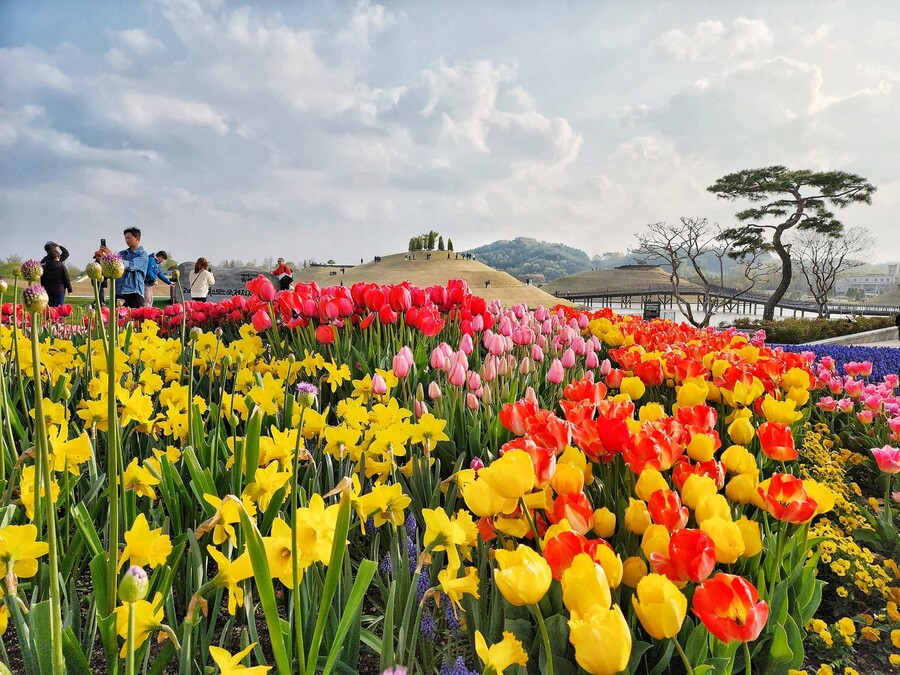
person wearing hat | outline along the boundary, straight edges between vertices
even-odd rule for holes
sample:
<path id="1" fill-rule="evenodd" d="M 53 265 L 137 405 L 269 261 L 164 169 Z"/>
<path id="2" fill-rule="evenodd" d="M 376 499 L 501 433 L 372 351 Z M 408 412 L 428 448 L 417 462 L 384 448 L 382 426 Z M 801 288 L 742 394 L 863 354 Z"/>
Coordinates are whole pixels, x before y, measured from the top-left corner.
<path id="1" fill-rule="evenodd" d="M 52 249 L 55 249 L 58 254 L 57 259 L 58 257 L 59 262 L 64 262 L 70 255 L 68 250 L 62 245 L 52 241 L 49 241 L 45 243 L 44 249 L 46 254 L 40 261 L 42 265 L 45 265 L 53 259 L 52 254 Z"/>

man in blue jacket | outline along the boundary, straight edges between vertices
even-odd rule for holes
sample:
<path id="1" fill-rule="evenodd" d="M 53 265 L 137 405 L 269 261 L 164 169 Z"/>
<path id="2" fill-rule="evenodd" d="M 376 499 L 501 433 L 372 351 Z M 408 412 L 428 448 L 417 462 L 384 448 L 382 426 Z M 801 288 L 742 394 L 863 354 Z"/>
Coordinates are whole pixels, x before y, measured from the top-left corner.
<path id="1" fill-rule="evenodd" d="M 149 256 L 147 272 L 144 283 L 144 307 L 153 307 L 154 294 L 153 290 L 155 282 L 158 280 L 169 286 L 173 283 L 167 275 L 162 270 L 161 265 L 168 257 L 167 253 L 161 250 Z"/>
<path id="2" fill-rule="evenodd" d="M 119 252 L 123 259 L 125 270 L 123 277 L 116 281 L 116 298 L 122 300 L 125 306 L 131 308 L 139 308 L 143 306 L 144 300 L 144 288 L 148 265 L 148 254 L 140 244 L 141 234 L 140 228 L 130 227 L 125 229 L 123 233 L 127 248 Z M 105 255 L 113 252 L 108 247 L 104 246 L 97 251 Z"/>

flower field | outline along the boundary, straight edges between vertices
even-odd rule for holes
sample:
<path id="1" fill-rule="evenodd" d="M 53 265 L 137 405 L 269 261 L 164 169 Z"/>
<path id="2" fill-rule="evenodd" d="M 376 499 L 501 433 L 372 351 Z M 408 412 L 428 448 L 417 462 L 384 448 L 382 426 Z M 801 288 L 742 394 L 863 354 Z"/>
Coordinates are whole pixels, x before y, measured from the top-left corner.
<path id="1" fill-rule="evenodd" d="M 0 284 L 0 673 L 590 673 L 863 673 L 900 671 L 900 538 L 900 399 L 897 354 L 869 350 L 824 354 L 766 346 L 763 337 L 561 307 L 532 310 L 484 302 L 459 281 L 424 289 L 405 284 L 321 288 L 308 283 L 280 293 L 262 276 L 247 285 L 252 295 L 214 304 L 184 302 L 159 310 L 49 308 L 37 284 L 20 291 Z M 116 285 L 121 263 L 110 256 L 88 274 Z M 36 278 L 31 260 L 20 271 L 29 284 Z"/>

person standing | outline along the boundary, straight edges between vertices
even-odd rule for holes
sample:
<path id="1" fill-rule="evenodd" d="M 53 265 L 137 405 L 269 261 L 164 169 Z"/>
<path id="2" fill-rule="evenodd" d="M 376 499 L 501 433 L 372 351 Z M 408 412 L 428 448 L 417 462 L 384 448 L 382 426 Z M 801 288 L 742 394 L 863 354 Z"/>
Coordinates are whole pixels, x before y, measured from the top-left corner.
<path id="1" fill-rule="evenodd" d="M 192 300 L 200 302 L 207 302 L 210 287 L 216 283 L 214 276 L 208 269 L 208 262 L 205 258 L 201 257 L 196 262 L 194 269 L 189 276 L 190 292 Z"/>
<path id="2" fill-rule="evenodd" d="M 897 326 L 898 330 L 898 339 L 900 339 L 900 313 L 898 313 L 895 318 L 895 325 Z"/>
<path id="3" fill-rule="evenodd" d="M 40 281 L 41 285 L 46 289 L 49 299 L 49 306 L 56 307 L 65 304 L 66 292 L 72 293 L 72 288 L 66 266 L 61 261 L 62 252 L 59 247 L 54 246 L 49 249 L 43 263 L 43 271 Z"/>
<path id="4" fill-rule="evenodd" d="M 168 259 L 168 254 L 161 250 L 149 256 L 147 274 L 145 278 L 144 297 L 144 307 L 153 307 L 154 294 L 153 289 L 157 280 L 161 281 L 170 287 L 173 283 L 167 275 L 162 271 L 161 264 Z"/>
<path id="5" fill-rule="evenodd" d="M 290 267 L 286 265 L 283 258 L 278 258 L 278 265 L 272 273 L 279 281 L 279 290 L 288 290 L 293 280 L 292 271 Z"/>
<path id="6" fill-rule="evenodd" d="M 40 261 L 42 265 L 45 265 L 52 260 L 52 249 L 58 249 L 59 254 L 58 261 L 62 262 L 66 261 L 70 255 L 68 250 L 62 245 L 52 241 L 45 242 L 44 250 L 46 255 Z"/>
<path id="7" fill-rule="evenodd" d="M 123 232 L 127 248 L 119 252 L 123 260 L 125 269 L 123 277 L 116 284 L 116 298 L 123 301 L 125 306 L 133 309 L 142 307 L 144 300 L 144 289 L 148 263 L 148 254 L 141 245 L 141 230 L 136 227 L 128 227 Z M 105 245 L 97 251 L 102 255 L 107 255 L 113 252 Z"/>

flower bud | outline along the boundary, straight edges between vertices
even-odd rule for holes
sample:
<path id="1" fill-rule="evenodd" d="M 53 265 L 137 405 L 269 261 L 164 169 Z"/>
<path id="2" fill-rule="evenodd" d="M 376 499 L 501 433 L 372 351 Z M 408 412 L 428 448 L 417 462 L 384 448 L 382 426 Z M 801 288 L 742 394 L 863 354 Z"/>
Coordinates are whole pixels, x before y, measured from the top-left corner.
<path id="1" fill-rule="evenodd" d="M 8 284 L 5 280 L 1 279 L 0 280 L 0 294 L 1 294 L 5 293 L 8 289 Z"/>
<path id="2" fill-rule="evenodd" d="M 296 385 L 298 394 L 297 399 L 299 404 L 304 407 L 310 407 L 314 405 L 318 393 L 318 389 L 314 384 L 307 382 L 301 382 Z"/>
<path id="3" fill-rule="evenodd" d="M 21 275 L 25 281 L 32 282 L 37 282 L 43 273 L 43 267 L 37 260 L 30 259 L 23 262 L 20 267 Z"/>
<path id="4" fill-rule="evenodd" d="M 143 568 L 138 566 L 131 566 L 127 571 L 120 582 L 118 590 L 120 599 L 124 602 L 133 603 L 145 598 L 149 588 L 149 582 L 147 574 Z"/>
<path id="5" fill-rule="evenodd" d="M 103 275 L 108 278 L 115 279 L 121 278 L 124 274 L 125 269 L 123 260 L 121 256 L 113 253 L 104 256 L 100 259 L 100 263 Z"/>
<path id="6" fill-rule="evenodd" d="M 27 311 L 33 313 L 40 312 L 47 308 L 49 303 L 49 297 L 44 287 L 39 284 L 33 284 L 22 291 L 22 303 Z"/>
<path id="7" fill-rule="evenodd" d="M 103 272 L 102 267 L 98 261 L 92 261 L 85 266 L 85 272 L 89 279 L 93 281 L 101 281 L 103 277 Z"/>
<path id="8" fill-rule="evenodd" d="M 432 400 L 436 400 L 442 397 L 442 393 L 441 389 L 436 381 L 431 381 L 428 388 L 428 395 Z"/>
<path id="9" fill-rule="evenodd" d="M 199 340 L 202 335 L 202 330 L 198 327 L 193 327 L 189 332 L 189 341 L 192 342 Z"/>
<path id="10" fill-rule="evenodd" d="M 174 281 L 178 281 L 180 278 L 180 270 L 176 268 L 177 269 L 173 269 L 169 274 L 169 277 Z"/>

